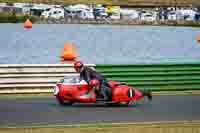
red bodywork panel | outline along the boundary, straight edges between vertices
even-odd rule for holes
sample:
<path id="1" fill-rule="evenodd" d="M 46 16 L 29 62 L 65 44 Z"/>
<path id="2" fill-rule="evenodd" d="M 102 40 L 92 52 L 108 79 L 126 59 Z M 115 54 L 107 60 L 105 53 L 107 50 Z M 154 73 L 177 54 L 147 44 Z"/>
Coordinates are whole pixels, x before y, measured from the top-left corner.
<path id="1" fill-rule="evenodd" d="M 92 96 L 90 97 L 86 96 L 85 93 L 87 92 L 88 88 L 88 87 L 87 83 L 83 84 L 85 83 L 80 84 L 78 83 L 66 83 L 68 84 L 62 83 L 57 83 L 56 86 L 57 90 L 58 88 L 58 93 L 53 95 L 57 96 L 55 97 L 59 97 L 65 100 L 76 102 L 96 102 L 96 98 L 95 93 L 89 94 Z M 112 89 L 112 102 L 122 102 L 134 100 L 137 100 L 144 97 L 142 93 L 138 90 L 132 87 L 130 87 L 127 85 L 121 84 L 120 82 L 114 81 L 109 81 L 109 83 Z"/>
<path id="2" fill-rule="evenodd" d="M 59 83 L 55 85 L 59 88 L 59 94 L 58 92 L 59 97 L 61 97 L 65 100 L 75 101 L 84 102 L 94 102 L 96 101 L 95 94 L 91 94 L 95 96 L 91 97 L 86 97 L 83 95 L 87 92 L 88 88 L 88 85 L 86 84 L 71 84 Z"/>
<path id="3" fill-rule="evenodd" d="M 112 88 L 112 100 L 117 102 L 124 101 L 137 100 L 144 97 L 142 93 L 143 92 L 141 92 L 135 88 L 133 87 L 131 87 L 123 83 L 122 83 L 115 81 L 111 80 L 110 79 L 109 84 Z"/>

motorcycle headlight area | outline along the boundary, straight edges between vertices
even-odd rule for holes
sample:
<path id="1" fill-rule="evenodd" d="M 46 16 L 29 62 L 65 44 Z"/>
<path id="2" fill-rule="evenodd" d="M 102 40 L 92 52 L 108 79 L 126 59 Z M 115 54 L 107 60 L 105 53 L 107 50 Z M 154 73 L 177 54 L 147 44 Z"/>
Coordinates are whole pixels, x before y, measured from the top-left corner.
<path id="1" fill-rule="evenodd" d="M 57 95 L 59 92 L 59 88 L 56 86 L 54 86 L 53 93 L 55 95 Z"/>

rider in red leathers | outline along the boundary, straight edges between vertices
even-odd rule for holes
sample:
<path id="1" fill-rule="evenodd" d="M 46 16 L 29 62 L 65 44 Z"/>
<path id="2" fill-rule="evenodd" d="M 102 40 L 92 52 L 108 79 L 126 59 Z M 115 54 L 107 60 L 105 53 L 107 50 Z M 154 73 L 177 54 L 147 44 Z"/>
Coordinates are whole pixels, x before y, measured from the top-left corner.
<path id="1" fill-rule="evenodd" d="M 111 88 L 106 79 L 98 72 L 94 70 L 93 69 L 86 66 L 84 66 L 84 65 L 81 61 L 77 61 L 74 63 L 74 67 L 76 71 L 76 72 L 80 73 L 80 80 L 85 80 L 88 84 L 89 86 L 89 82 L 93 80 L 98 80 L 99 82 L 99 86 L 100 84 L 99 88 L 100 94 L 103 95 L 104 99 L 104 100 L 108 101 L 111 100 Z"/>

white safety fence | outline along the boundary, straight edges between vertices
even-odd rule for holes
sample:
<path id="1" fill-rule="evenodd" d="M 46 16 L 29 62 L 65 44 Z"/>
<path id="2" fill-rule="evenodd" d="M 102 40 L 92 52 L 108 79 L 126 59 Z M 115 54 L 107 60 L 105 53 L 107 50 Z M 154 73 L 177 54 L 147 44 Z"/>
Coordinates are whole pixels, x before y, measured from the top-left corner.
<path id="1" fill-rule="evenodd" d="M 66 76 L 75 76 L 79 74 L 74 71 L 73 64 L 1 64 L 0 67 L 0 94 L 24 93 L 44 93 L 53 92 L 53 87 L 57 81 L 58 82 L 61 79 Z M 95 64 L 84 64 L 87 66 L 91 67 L 95 67 Z"/>

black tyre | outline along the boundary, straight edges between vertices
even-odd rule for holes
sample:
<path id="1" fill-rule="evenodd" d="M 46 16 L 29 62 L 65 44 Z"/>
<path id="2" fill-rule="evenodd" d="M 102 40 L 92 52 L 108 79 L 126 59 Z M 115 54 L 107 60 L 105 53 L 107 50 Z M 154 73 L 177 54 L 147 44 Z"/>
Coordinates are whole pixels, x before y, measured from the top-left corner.
<path id="1" fill-rule="evenodd" d="M 152 91 L 150 90 L 142 90 L 143 95 L 147 97 L 149 101 L 152 101 Z"/>
<path id="2" fill-rule="evenodd" d="M 61 97 L 57 96 L 57 99 L 60 105 L 72 105 L 73 103 L 74 102 L 68 101 L 64 101 Z"/>
<path id="3" fill-rule="evenodd" d="M 128 106 L 130 102 L 131 101 L 127 101 L 125 102 L 120 102 L 119 104 L 124 106 Z"/>

